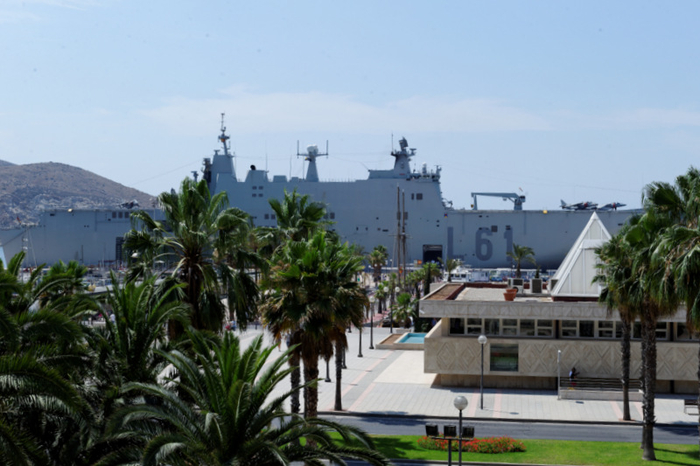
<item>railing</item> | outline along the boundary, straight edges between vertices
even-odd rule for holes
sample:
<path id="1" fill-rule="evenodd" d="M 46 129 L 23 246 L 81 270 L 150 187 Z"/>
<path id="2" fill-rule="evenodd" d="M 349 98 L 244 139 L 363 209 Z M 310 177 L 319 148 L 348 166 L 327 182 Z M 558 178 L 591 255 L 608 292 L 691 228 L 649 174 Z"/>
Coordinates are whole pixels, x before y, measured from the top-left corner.
<path id="1" fill-rule="evenodd" d="M 561 381 L 560 389 L 564 390 L 573 389 L 578 390 L 601 391 L 622 391 L 623 388 L 621 379 L 613 378 L 577 378 L 572 381 L 567 378 L 562 378 Z M 630 379 L 629 384 L 629 390 L 640 390 L 642 386 L 640 379 Z"/>

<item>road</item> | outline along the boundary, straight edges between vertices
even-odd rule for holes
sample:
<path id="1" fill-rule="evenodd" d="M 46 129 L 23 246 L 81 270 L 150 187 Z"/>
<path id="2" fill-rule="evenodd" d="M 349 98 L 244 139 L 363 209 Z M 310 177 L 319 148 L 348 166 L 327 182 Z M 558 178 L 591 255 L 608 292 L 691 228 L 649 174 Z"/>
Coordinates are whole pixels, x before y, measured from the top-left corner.
<path id="1" fill-rule="evenodd" d="M 486 437 L 506 435 L 516 439 L 544 439 L 567 440 L 600 441 L 641 442 L 642 427 L 638 424 L 609 424 L 534 422 L 492 421 L 470 421 L 464 421 L 465 425 L 474 425 L 476 437 Z M 394 417 L 335 415 L 324 415 L 323 418 L 359 427 L 372 434 L 385 435 L 425 435 L 425 423 L 438 424 L 440 432 L 445 424 L 458 424 L 457 418 L 443 419 L 412 417 Z M 654 431 L 654 443 L 687 444 L 698 444 L 698 427 L 694 426 L 658 425 Z"/>

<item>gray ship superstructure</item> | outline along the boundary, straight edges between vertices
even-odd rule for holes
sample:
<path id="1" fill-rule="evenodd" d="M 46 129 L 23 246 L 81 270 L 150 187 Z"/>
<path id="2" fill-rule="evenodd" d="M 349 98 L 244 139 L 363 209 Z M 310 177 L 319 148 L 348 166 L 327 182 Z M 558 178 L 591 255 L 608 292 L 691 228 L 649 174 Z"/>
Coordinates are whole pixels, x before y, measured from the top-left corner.
<path id="1" fill-rule="evenodd" d="M 111 266 L 119 263 L 123 260 L 122 247 L 124 234 L 131 228 L 130 214 L 134 210 L 117 205 L 112 209 L 69 209 L 42 211 L 37 224 L 21 224 L 16 229 L 0 230 L 0 245 L 4 251 L 5 259 L 8 260 L 23 249 L 26 253 L 24 265 L 28 267 L 44 264 L 50 265 L 61 260 L 65 262 L 75 260 L 82 264 Z"/>
<path id="2" fill-rule="evenodd" d="M 591 216 L 591 210 L 570 211 L 522 210 L 523 196 L 513 196 L 514 210 L 473 210 L 455 209 L 443 200 L 440 185 L 440 167 L 429 171 L 424 163 L 420 171 L 412 171 L 410 163 L 416 153 L 403 137 L 399 142 L 401 149 L 390 152 L 395 162 L 392 170 L 369 170 L 368 179 L 344 182 L 323 182 L 319 180 L 317 164 L 319 154 L 316 146 L 309 146 L 305 159 L 309 163 L 305 179 L 280 175 L 269 178 L 267 172 L 251 166 L 243 182 L 237 179 L 223 122 L 219 138 L 223 150 L 216 151 L 212 159 L 205 159 L 203 172 L 212 192 L 226 191 L 231 204 L 251 214 L 256 226 L 276 226 L 276 219 L 267 199 L 274 198 L 281 199 L 286 191 L 296 190 L 326 205 L 328 220 L 335 222 L 332 226 L 345 240 L 358 245 L 368 252 L 378 245 L 385 245 L 396 266 L 398 245 L 405 237 L 405 263 L 412 264 L 454 257 L 473 268 L 511 267 L 511 261 L 506 254 L 514 244 L 529 246 L 534 250 L 537 262 L 543 268 L 557 268 Z M 616 233 L 633 211 L 611 210 L 597 213 L 612 235 Z M 509 197 L 509 193 L 498 193 L 498 197 Z"/>
<path id="3" fill-rule="evenodd" d="M 267 200 L 273 198 L 282 199 L 285 191 L 295 190 L 325 204 L 331 226 L 344 240 L 361 246 L 367 253 L 379 245 L 385 245 L 395 268 L 400 261 L 408 265 L 449 258 L 459 258 L 465 266 L 476 268 L 500 268 L 513 266 L 506 254 L 514 244 L 529 246 L 534 250 L 537 262 L 543 269 L 557 268 L 590 218 L 591 210 L 523 210 L 524 197 L 505 193 L 496 193 L 499 197 L 510 198 L 514 204 L 514 210 L 471 210 L 455 209 L 443 199 L 440 184 L 440 169 L 430 170 L 424 164 L 419 172 L 411 170 L 411 159 L 417 155 L 404 138 L 399 141 L 400 148 L 391 152 L 394 162 L 393 169 L 370 170 L 367 179 L 343 182 L 320 181 L 317 160 L 322 155 L 316 146 L 309 146 L 304 157 L 308 165 L 305 178 L 274 175 L 270 180 L 267 171 L 251 166 L 244 180 L 237 179 L 223 120 L 218 138 L 223 148 L 204 160 L 203 176 L 213 193 L 226 191 L 230 204 L 249 213 L 255 226 L 276 226 L 276 217 Z M 77 260 L 85 264 L 117 263 L 123 259 L 121 247 L 124 235 L 130 228 L 129 209 L 120 208 L 111 210 L 56 211 L 44 212 L 38 225 L 0 231 L 0 243 L 7 259 L 25 248 L 29 264 L 53 263 L 59 260 Z M 597 212 L 610 234 L 615 234 L 634 211 L 614 210 Z"/>

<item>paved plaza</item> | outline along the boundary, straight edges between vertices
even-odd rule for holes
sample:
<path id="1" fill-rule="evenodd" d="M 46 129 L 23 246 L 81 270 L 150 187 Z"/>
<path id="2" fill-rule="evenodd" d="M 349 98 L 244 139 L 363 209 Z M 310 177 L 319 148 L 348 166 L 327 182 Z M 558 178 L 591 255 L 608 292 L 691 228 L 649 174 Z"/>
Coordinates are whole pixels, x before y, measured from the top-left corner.
<path id="1" fill-rule="evenodd" d="M 441 387 L 433 384 L 435 375 L 423 373 L 423 351 L 369 349 L 369 328 L 365 328 L 362 337 L 362 358 L 358 357 L 359 332 L 355 329 L 347 335 L 350 347 L 346 357 L 347 369 L 343 371 L 342 388 L 344 411 L 351 414 L 436 416 L 441 417 L 454 417 L 455 411 L 452 400 L 458 395 L 464 395 L 469 403 L 464 413 L 467 418 L 491 420 L 501 419 L 525 421 L 529 420 L 610 423 L 622 422 L 622 403 L 614 401 L 576 400 L 558 400 L 556 391 L 505 389 L 484 389 L 484 410 L 479 407 L 479 388 Z M 696 410 L 692 415 L 684 413 L 683 400 L 692 396 L 658 394 L 655 403 L 657 424 L 697 425 L 698 419 Z M 333 383 L 319 382 L 319 412 L 338 414 L 333 410 L 335 397 L 335 360 L 331 360 L 330 375 Z M 642 402 L 631 402 L 631 414 L 634 421 L 642 421 Z M 261 329 L 250 329 L 239 334 L 244 345 L 261 333 Z M 374 346 L 389 335 L 389 328 L 374 328 Z M 325 378 L 326 374 L 325 362 L 321 360 L 319 365 L 320 377 Z M 267 342 L 273 344 L 268 334 L 264 334 Z M 288 384 L 283 384 L 279 391 L 288 389 Z"/>

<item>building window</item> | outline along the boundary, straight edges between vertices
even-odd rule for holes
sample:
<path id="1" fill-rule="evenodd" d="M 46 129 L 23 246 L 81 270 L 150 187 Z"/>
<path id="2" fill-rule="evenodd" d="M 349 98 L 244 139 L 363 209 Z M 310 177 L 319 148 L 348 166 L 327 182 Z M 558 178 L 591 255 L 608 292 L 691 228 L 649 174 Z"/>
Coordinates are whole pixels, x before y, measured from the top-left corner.
<path id="1" fill-rule="evenodd" d="M 561 337 L 580 338 L 593 338 L 595 335 L 595 321 L 586 321 L 564 320 L 561 323 L 561 328 L 560 333 Z"/>
<path id="2" fill-rule="evenodd" d="M 116 212 L 112 212 L 112 218 L 116 218 L 117 217 L 117 213 Z"/>
<path id="3" fill-rule="evenodd" d="M 518 371 L 518 344 L 490 344 L 490 370 L 493 371 L 514 372 Z"/>
<path id="4" fill-rule="evenodd" d="M 597 321 L 598 327 L 598 338 L 613 338 L 615 333 L 614 326 L 615 323 L 611 321 Z"/>
<path id="5" fill-rule="evenodd" d="M 413 193 L 411 193 L 411 200 L 414 200 L 415 198 L 415 194 Z"/>
<path id="6" fill-rule="evenodd" d="M 416 200 L 422 200 L 423 198 L 423 194 L 421 193 L 417 193 L 416 196 Z"/>
<path id="7" fill-rule="evenodd" d="M 535 320 L 531 319 L 521 319 L 520 322 L 520 336 L 535 336 Z"/>
<path id="8" fill-rule="evenodd" d="M 595 322 L 593 321 L 579 321 L 579 337 L 584 338 L 593 338 L 594 334 Z"/>
<path id="9" fill-rule="evenodd" d="M 662 323 L 657 323 L 656 330 L 656 336 L 657 340 L 667 340 L 669 335 L 668 328 L 668 323 L 666 322 L 660 322 Z"/>
<path id="10" fill-rule="evenodd" d="M 482 335 L 482 319 L 478 318 L 467 318 L 467 334 L 472 335 Z"/>
<path id="11" fill-rule="evenodd" d="M 276 215 L 275 214 L 271 214 L 271 219 L 275 220 L 276 219 Z"/>
<path id="12" fill-rule="evenodd" d="M 463 335 L 464 333 L 464 319 L 458 318 L 450 318 L 450 334 L 453 335 Z"/>
<path id="13" fill-rule="evenodd" d="M 577 337 L 577 321 L 566 320 L 561 322 L 561 337 Z"/>
<path id="14" fill-rule="evenodd" d="M 257 189 L 257 186 L 252 186 L 252 189 L 255 190 Z"/>
<path id="15" fill-rule="evenodd" d="M 269 214 L 264 214 L 264 219 L 269 219 Z"/>
<path id="16" fill-rule="evenodd" d="M 537 337 L 553 337 L 553 320 L 537 320 Z"/>
<path id="17" fill-rule="evenodd" d="M 330 214 L 330 219 L 335 219 L 335 214 L 336 213 L 332 212 Z"/>
<path id="18" fill-rule="evenodd" d="M 675 338 L 677 340 L 690 340 L 691 336 L 687 326 L 685 324 L 681 323 L 676 323 L 675 326 L 676 327 Z"/>
<path id="19" fill-rule="evenodd" d="M 518 332 L 518 323 L 517 319 L 502 319 L 502 335 L 507 336 L 517 336 Z"/>
<path id="20" fill-rule="evenodd" d="M 490 336 L 492 335 L 496 335 L 496 336 L 500 334 L 499 330 L 500 326 L 500 320 L 498 319 L 485 319 L 485 334 Z"/>

